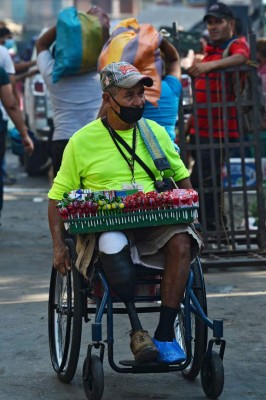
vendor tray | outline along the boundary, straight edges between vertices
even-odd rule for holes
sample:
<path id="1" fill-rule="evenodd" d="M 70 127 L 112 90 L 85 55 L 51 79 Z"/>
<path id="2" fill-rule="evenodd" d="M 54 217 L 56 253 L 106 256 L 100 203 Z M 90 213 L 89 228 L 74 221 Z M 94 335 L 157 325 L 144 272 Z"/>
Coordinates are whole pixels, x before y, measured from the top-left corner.
<path id="1" fill-rule="evenodd" d="M 186 207 L 182 208 L 165 209 L 151 210 L 139 210 L 131 212 L 114 212 L 116 213 L 108 212 L 99 213 L 95 216 L 80 218 L 71 218 L 64 221 L 65 229 L 72 234 L 81 234 L 99 232 L 121 230 L 155 226 L 177 224 L 188 224 L 193 222 L 198 216 L 197 207 Z"/>

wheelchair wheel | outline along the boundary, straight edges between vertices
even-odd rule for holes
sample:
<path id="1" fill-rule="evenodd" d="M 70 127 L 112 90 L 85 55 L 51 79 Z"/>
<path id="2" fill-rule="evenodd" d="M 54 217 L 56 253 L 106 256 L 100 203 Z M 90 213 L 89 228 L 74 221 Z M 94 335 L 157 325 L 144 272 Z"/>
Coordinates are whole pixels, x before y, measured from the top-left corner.
<path id="1" fill-rule="evenodd" d="M 217 399 L 223 391 L 224 381 L 224 370 L 222 361 L 220 357 L 216 352 L 212 351 L 211 354 L 206 353 L 203 358 L 202 362 L 201 373 L 201 379 L 202 387 L 207 397 L 211 399 Z"/>
<path id="2" fill-rule="evenodd" d="M 191 312 L 191 330 L 192 338 L 191 347 L 192 355 L 190 364 L 184 369 L 181 371 L 184 377 L 189 380 L 194 380 L 199 374 L 201 367 L 202 359 L 206 351 L 208 335 L 207 326 Z M 197 259 L 191 266 L 193 273 L 193 291 L 199 303 L 206 315 L 207 315 L 207 307 L 205 287 L 204 280 L 201 269 L 200 261 Z M 186 353 L 185 332 L 185 308 L 182 306 L 175 323 L 175 329 L 176 339 Z"/>
<path id="3" fill-rule="evenodd" d="M 56 270 L 52 268 L 50 283 L 48 315 L 48 327 L 50 354 L 53 367 L 61 381 L 68 383 L 72 380 L 75 374 L 79 357 L 82 328 L 83 304 L 81 291 L 82 285 L 82 277 L 74 265 L 75 257 L 74 243 L 70 240 L 65 240 L 70 250 L 71 262 L 71 271 L 68 271 L 67 275 L 63 276 Z"/>
<path id="4" fill-rule="evenodd" d="M 103 367 L 102 363 L 100 359 L 97 355 L 92 354 L 90 358 L 86 357 L 84 361 L 83 368 L 83 385 L 86 396 L 88 400 L 101 400 L 103 394 L 104 388 L 104 378 Z"/>

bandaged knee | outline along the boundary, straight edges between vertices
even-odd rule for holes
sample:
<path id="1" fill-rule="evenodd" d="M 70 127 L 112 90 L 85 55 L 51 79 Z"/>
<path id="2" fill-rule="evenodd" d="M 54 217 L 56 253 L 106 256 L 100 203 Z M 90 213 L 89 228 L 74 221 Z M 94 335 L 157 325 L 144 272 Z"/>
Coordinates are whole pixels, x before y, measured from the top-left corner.
<path id="1" fill-rule="evenodd" d="M 126 235 L 121 232 L 116 231 L 112 232 L 106 232 L 100 235 L 98 246 L 100 253 L 111 254 L 119 253 L 127 244 L 128 246 L 128 241 Z"/>

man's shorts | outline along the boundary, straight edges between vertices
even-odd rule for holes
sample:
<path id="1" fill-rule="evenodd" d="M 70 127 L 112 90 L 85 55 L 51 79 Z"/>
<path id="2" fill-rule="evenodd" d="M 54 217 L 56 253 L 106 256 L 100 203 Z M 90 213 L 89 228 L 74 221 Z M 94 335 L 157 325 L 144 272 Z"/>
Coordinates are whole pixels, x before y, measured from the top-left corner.
<path id="1" fill-rule="evenodd" d="M 202 240 L 197 231 L 190 225 L 182 224 L 176 225 L 159 226 L 127 230 L 125 233 L 130 241 L 131 255 L 134 264 L 139 264 L 148 267 L 164 269 L 165 255 L 163 248 L 168 241 L 176 234 L 187 233 L 191 236 L 191 250 L 190 257 L 191 261 L 198 255 L 202 246 Z"/>

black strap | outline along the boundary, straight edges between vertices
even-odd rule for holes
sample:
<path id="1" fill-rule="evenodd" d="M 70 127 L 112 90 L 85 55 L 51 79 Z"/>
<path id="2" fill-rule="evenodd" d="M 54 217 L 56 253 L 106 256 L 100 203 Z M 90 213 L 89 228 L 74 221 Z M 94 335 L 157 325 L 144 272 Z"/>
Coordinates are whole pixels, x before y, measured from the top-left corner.
<path id="1" fill-rule="evenodd" d="M 104 126 L 106 127 L 112 138 L 114 137 L 119 143 L 123 145 L 123 146 L 128 152 L 131 155 L 135 157 L 134 158 L 145 171 L 154 182 L 156 183 L 156 179 L 155 176 L 148 166 L 142 161 L 136 153 L 133 155 L 133 149 L 123 140 L 121 136 L 118 135 L 116 131 L 109 126 L 107 121 L 106 117 L 105 117 L 101 119 L 101 120 Z M 114 141 L 115 144 L 118 149 L 123 156 L 124 158 L 124 156 L 121 152 L 121 150 L 119 146 L 116 145 L 118 144 Z M 110 128 L 112 132 L 112 136 L 109 129 Z"/>
<path id="2" fill-rule="evenodd" d="M 131 151 L 132 152 L 129 152 L 132 157 L 130 161 L 119 145 L 117 141 L 118 141 L 117 136 L 119 137 L 115 131 L 109 125 L 109 132 L 112 138 L 115 145 L 122 156 L 127 163 L 130 169 L 132 174 L 132 178 L 134 178 L 134 166 L 136 151 L 136 127 L 134 127 L 133 131 L 133 135 L 132 148 L 129 147 Z M 125 147 L 124 143 L 120 143 L 124 146 Z"/>

